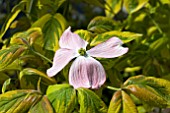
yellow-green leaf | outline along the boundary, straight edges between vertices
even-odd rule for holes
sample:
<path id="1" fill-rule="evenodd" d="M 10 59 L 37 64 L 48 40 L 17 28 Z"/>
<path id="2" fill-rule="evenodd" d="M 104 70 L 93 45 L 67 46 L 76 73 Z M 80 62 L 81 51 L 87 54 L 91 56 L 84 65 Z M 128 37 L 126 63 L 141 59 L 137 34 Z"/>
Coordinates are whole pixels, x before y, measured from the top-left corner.
<path id="1" fill-rule="evenodd" d="M 143 6 L 147 4 L 149 0 L 124 0 L 124 6 L 129 13 L 133 13 L 139 10 L 143 7 L 145 7 Z"/>
<path id="2" fill-rule="evenodd" d="M 125 89 L 129 91 L 138 98 L 142 101 L 153 106 L 162 107 L 166 107 L 170 105 L 170 94 L 169 96 L 170 90 L 170 82 L 166 80 L 158 78 L 152 77 L 139 76 L 135 76 L 128 79 L 124 84 Z"/>
<path id="3" fill-rule="evenodd" d="M 53 109 L 47 97 L 46 96 L 42 96 L 44 97 L 35 105 L 30 109 L 28 113 L 54 113 Z"/>
<path id="4" fill-rule="evenodd" d="M 169 42 L 169 38 L 165 37 L 161 37 L 163 38 L 160 38 L 155 41 L 151 43 L 149 47 L 150 47 L 148 51 L 152 54 L 156 54 L 162 50 L 162 48 L 166 47 L 167 44 L 169 44 L 168 40 Z"/>
<path id="5" fill-rule="evenodd" d="M 7 79 L 3 84 L 2 89 L 2 93 L 6 93 L 5 92 L 7 88 L 10 84 L 11 82 L 11 78 Z"/>
<path id="6" fill-rule="evenodd" d="M 127 43 L 131 41 L 136 39 L 137 38 L 141 37 L 142 35 L 142 34 L 130 32 L 124 31 L 120 32 L 122 31 L 109 31 L 111 32 L 107 32 L 100 34 L 99 34 L 96 36 L 94 38 L 90 44 L 92 46 L 94 46 L 100 43 L 105 41 L 110 38 L 115 36 L 119 38 L 125 43 Z"/>
<path id="7" fill-rule="evenodd" d="M 88 89 L 81 88 L 77 89 L 78 91 L 78 101 L 80 105 L 80 113 L 107 113 L 107 108 L 105 104 L 95 93 Z"/>
<path id="8" fill-rule="evenodd" d="M 60 84 L 62 85 L 55 84 L 57 85 L 52 85 L 48 87 L 47 92 L 48 99 L 49 99 L 53 107 L 57 113 L 72 113 L 77 103 L 76 96 L 76 90 L 71 87 L 70 85 L 66 84 Z"/>
<path id="9" fill-rule="evenodd" d="M 120 90 L 116 92 L 115 92 L 110 102 L 109 109 L 108 108 L 108 113 L 122 113 L 120 112 L 125 113 L 138 113 L 137 110 L 136 106 L 131 98 L 125 91 L 121 90 Z"/>
<path id="10" fill-rule="evenodd" d="M 136 86 L 137 85 L 130 85 L 127 87 L 128 91 L 134 95 L 142 101 L 147 103 L 148 104 L 152 106 L 159 107 L 167 107 L 168 103 L 169 102 L 160 96 L 162 95 L 160 95 L 156 92 L 148 89 L 148 88 Z"/>
<path id="11" fill-rule="evenodd" d="M 1 49 L 0 52 L 0 70 L 4 70 L 7 66 L 16 60 L 24 51 L 25 49 L 26 51 L 26 47 L 18 45 L 15 45 L 11 46 L 9 48 Z"/>
<path id="12" fill-rule="evenodd" d="M 88 42 L 92 42 L 91 41 L 94 36 L 92 33 L 86 30 L 76 30 L 74 33 L 78 34 L 80 37 Z"/>
<path id="13" fill-rule="evenodd" d="M 93 18 L 88 25 L 87 29 L 94 32 L 98 33 L 102 33 L 113 30 L 121 30 L 121 28 L 119 24 L 121 23 L 117 22 L 110 18 L 101 16 L 96 16 L 98 17 Z"/>
<path id="14" fill-rule="evenodd" d="M 21 88 L 24 88 L 31 89 L 29 88 L 33 89 L 37 89 L 37 85 L 38 85 L 37 83 L 40 77 L 41 79 L 41 87 L 43 87 L 43 88 L 40 89 L 45 89 L 44 87 L 47 87 L 49 85 L 57 83 L 55 82 L 57 81 L 53 78 L 48 77 L 46 74 L 36 69 L 30 68 L 26 68 L 20 72 L 19 76 L 20 84 Z"/>
<path id="15" fill-rule="evenodd" d="M 1 42 L 2 38 L 10 26 L 11 24 L 21 11 L 21 9 L 20 11 L 19 9 L 11 13 L 10 17 L 9 18 L 5 24 L 4 23 L 2 30 L 1 28 L 0 36 L 0 40 Z"/>
<path id="16" fill-rule="evenodd" d="M 42 46 L 43 42 L 42 36 L 42 32 L 40 28 L 38 27 L 35 27 L 31 28 L 26 31 L 17 33 L 12 36 L 10 43 L 13 44 L 30 44 L 28 45 L 36 44 Z"/>
<path id="17" fill-rule="evenodd" d="M 62 15 L 60 14 L 56 14 L 50 18 L 45 24 L 43 28 L 44 38 L 44 48 L 48 50 L 54 51 L 54 52 L 59 48 L 59 44 L 58 43 L 59 39 L 63 32 L 66 28 L 67 24 L 66 26 L 66 21 Z"/>
<path id="18" fill-rule="evenodd" d="M 115 14 L 117 14 L 121 9 L 123 0 L 106 0 L 105 9 L 106 16 L 109 17 L 113 18 Z"/>
<path id="19" fill-rule="evenodd" d="M 63 32 L 65 30 L 67 26 L 67 22 L 65 18 L 64 19 L 64 15 L 63 17 L 60 13 L 56 13 L 54 16 L 55 20 L 56 18 L 57 20 L 60 24 L 60 28 Z"/>
<path id="20" fill-rule="evenodd" d="M 138 113 L 137 110 L 136 106 L 130 96 L 124 91 L 122 91 L 122 95 L 123 105 L 123 113 Z"/>
<path id="21" fill-rule="evenodd" d="M 116 91 L 118 92 L 115 92 L 110 102 L 109 108 L 108 109 L 108 113 L 120 113 L 122 105 L 122 96 L 121 91 Z"/>
<path id="22" fill-rule="evenodd" d="M 35 110 L 36 107 L 36 112 L 38 113 L 42 113 L 44 112 L 40 112 L 43 110 L 46 111 L 45 113 L 53 113 L 52 108 L 50 104 L 45 96 L 41 95 L 41 93 L 35 90 L 12 90 L 14 91 L 9 91 L 5 93 L 0 95 L 0 112 L 3 113 L 27 113 L 25 112 L 33 113 L 31 112 Z"/>
<path id="23" fill-rule="evenodd" d="M 32 27 L 38 27 L 43 28 L 46 22 L 50 21 L 48 20 L 53 16 L 50 14 L 46 14 L 40 18 L 32 24 Z"/>
<path id="24" fill-rule="evenodd" d="M 164 4 L 170 4 L 170 0 L 159 0 Z"/>

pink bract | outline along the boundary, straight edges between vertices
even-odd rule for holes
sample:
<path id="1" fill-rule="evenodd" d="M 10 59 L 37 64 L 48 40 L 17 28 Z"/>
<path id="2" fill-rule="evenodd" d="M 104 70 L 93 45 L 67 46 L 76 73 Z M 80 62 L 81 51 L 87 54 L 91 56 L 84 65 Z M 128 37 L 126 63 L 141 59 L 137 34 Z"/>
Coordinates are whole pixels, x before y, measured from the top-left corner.
<path id="1" fill-rule="evenodd" d="M 101 63 L 93 58 L 91 57 L 110 58 L 118 57 L 128 52 L 128 48 L 122 47 L 121 45 L 123 44 L 121 40 L 117 37 L 113 37 L 102 43 L 86 51 L 86 48 L 86 47 L 88 43 L 77 35 L 71 32 L 71 27 L 68 27 L 64 32 L 61 37 L 59 42 L 60 48 L 60 49 L 56 51 L 53 61 L 53 64 L 51 68 L 47 70 L 47 75 L 51 77 L 54 76 L 60 71 L 74 58 L 76 58 L 72 65 L 71 66 L 69 73 L 69 82 L 74 88 L 78 88 L 80 87 L 96 89 L 102 86 L 103 85 L 106 79 L 105 71 Z M 80 55 L 78 51 L 80 50 L 81 49 L 85 50 L 87 54 L 83 55 Z"/>

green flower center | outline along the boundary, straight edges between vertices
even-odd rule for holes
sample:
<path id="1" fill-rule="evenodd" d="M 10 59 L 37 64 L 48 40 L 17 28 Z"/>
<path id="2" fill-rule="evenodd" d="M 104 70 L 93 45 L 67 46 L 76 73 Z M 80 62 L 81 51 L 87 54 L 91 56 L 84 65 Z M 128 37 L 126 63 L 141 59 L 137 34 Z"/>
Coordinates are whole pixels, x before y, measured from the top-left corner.
<path id="1" fill-rule="evenodd" d="M 82 48 L 81 47 L 78 51 L 78 52 L 81 56 L 85 56 L 86 54 L 86 50 Z"/>

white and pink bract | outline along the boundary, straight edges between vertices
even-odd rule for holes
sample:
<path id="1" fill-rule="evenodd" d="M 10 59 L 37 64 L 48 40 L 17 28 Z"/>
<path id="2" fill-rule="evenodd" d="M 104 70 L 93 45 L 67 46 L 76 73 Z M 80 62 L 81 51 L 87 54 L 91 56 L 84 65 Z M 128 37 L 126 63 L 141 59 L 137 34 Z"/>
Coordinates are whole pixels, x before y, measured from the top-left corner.
<path id="1" fill-rule="evenodd" d="M 75 89 L 80 87 L 96 89 L 100 87 L 105 83 L 106 77 L 105 71 L 103 67 L 100 62 L 93 58 L 93 57 L 104 58 L 111 58 L 118 57 L 128 52 L 128 48 L 122 47 L 121 45 L 123 44 L 121 40 L 117 37 L 113 37 L 102 43 L 86 51 L 86 47 L 88 43 L 77 35 L 77 34 L 71 32 L 71 27 L 68 27 L 64 32 L 61 37 L 59 43 L 60 49 L 56 51 L 53 61 L 53 64 L 51 68 L 47 70 L 47 74 L 50 78 L 54 76 L 66 66 L 72 59 L 76 58 L 74 62 L 72 64 L 69 71 L 69 82 Z M 85 53 L 83 54 L 79 53 L 81 49 Z"/>

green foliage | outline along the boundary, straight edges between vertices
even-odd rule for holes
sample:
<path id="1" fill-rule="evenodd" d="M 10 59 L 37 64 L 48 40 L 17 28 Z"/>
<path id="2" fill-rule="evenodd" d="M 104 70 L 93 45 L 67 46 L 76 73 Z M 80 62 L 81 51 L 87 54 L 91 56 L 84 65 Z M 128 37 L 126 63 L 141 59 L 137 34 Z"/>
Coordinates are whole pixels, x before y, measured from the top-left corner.
<path id="1" fill-rule="evenodd" d="M 49 113 L 53 113 L 53 110 L 47 98 L 46 97 L 41 95 L 42 94 L 34 90 L 16 90 L 14 91 L 10 91 L 6 93 L 0 95 L 0 110 L 2 113 L 6 112 L 4 113 L 12 113 L 10 112 L 16 113 L 20 112 L 21 113 L 29 112 L 32 113 L 36 112 Z"/>
<path id="2" fill-rule="evenodd" d="M 137 76 L 129 78 L 129 79 L 124 83 L 125 89 L 129 91 L 138 98 L 142 101 L 146 102 L 146 103 L 150 104 L 150 106 L 166 107 L 170 105 L 170 94 L 169 96 L 170 88 L 169 89 L 170 82 L 168 81 L 163 79 L 152 77 Z"/>
<path id="3" fill-rule="evenodd" d="M 133 13 L 139 10 L 147 4 L 149 0 L 124 0 L 124 5 L 126 9 L 129 13 Z"/>
<path id="4" fill-rule="evenodd" d="M 5 23 L 3 29 L 2 27 L 0 34 L 1 32 L 0 39 L 1 42 L 2 38 L 6 32 L 9 28 L 11 24 L 17 16 L 21 11 L 22 10 L 16 10 L 18 11 L 13 11 L 12 14 L 11 14 L 9 19 L 6 23 L 6 25 Z"/>
<path id="5" fill-rule="evenodd" d="M 42 39 L 42 33 L 41 29 L 37 27 L 32 27 L 34 28 L 31 28 L 24 32 L 20 32 L 15 34 L 11 37 L 10 43 L 13 44 L 27 45 L 28 46 L 36 44 L 37 45 L 41 46 L 43 42 Z"/>
<path id="6" fill-rule="evenodd" d="M 123 10 L 124 11 L 131 14 L 136 12 L 144 7 L 149 1 L 150 0 L 107 0 L 105 6 L 105 10 L 107 18 L 108 17 L 113 17 L 121 11 Z"/>
<path id="7" fill-rule="evenodd" d="M 90 32 L 91 31 L 83 30 L 76 30 L 75 33 L 79 35 L 79 36 L 88 42 L 92 42 L 91 41 L 94 36 L 95 35 Z"/>
<path id="8" fill-rule="evenodd" d="M 95 112 L 102 113 L 107 113 L 107 108 L 104 102 L 93 92 L 87 89 L 79 88 L 78 91 L 78 101 L 80 105 L 80 113 L 88 112 L 89 113 L 97 113 Z"/>
<path id="9" fill-rule="evenodd" d="M 10 64 L 20 56 L 24 51 L 25 49 L 26 51 L 26 47 L 17 45 L 13 45 L 15 46 L 9 46 L 11 47 L 0 50 L 0 57 L 1 55 L 0 60 L 0 70 L 3 70 Z"/>
<path id="10" fill-rule="evenodd" d="M 47 14 L 45 15 L 38 20 L 33 24 L 33 27 L 41 27 L 42 29 L 43 34 L 44 32 L 44 43 L 43 47 L 48 50 L 56 51 L 59 47 L 58 43 L 59 37 L 60 37 L 62 33 L 65 29 L 67 25 L 66 26 L 66 22 L 64 18 L 61 14 L 49 15 L 51 14 Z"/>
<path id="11" fill-rule="evenodd" d="M 107 0 L 105 6 L 105 12 L 107 17 L 114 17 L 116 13 L 117 14 L 121 9 L 123 0 Z"/>
<path id="12" fill-rule="evenodd" d="M 55 84 L 57 85 L 49 86 L 49 87 L 47 91 L 47 95 L 52 105 L 56 112 L 63 113 L 72 113 L 72 112 L 74 109 L 76 105 L 76 92 L 71 86 L 67 84 L 59 85 Z"/>
<path id="13" fill-rule="evenodd" d="M 99 16 L 97 17 L 96 17 L 90 21 L 90 22 L 87 28 L 89 30 L 97 33 L 101 33 L 113 30 L 121 30 L 121 25 L 119 28 L 120 22 L 114 21 L 113 19 L 106 17 Z"/>
<path id="14" fill-rule="evenodd" d="M 49 78 L 47 75 L 40 71 L 32 68 L 26 68 L 20 72 L 19 77 L 20 83 L 20 87 L 24 89 L 35 89 L 42 88 L 38 90 L 42 90 L 44 93 L 43 89 L 44 91 L 48 85 L 55 84 L 56 82 L 56 80 L 52 78 Z M 38 81 L 41 77 L 41 81 L 40 81 L 41 83 L 39 87 L 38 85 Z"/>
<path id="15" fill-rule="evenodd" d="M 110 31 L 108 32 L 104 32 L 106 33 L 99 34 L 96 36 L 94 38 L 90 44 L 92 46 L 94 46 L 100 43 L 105 41 L 110 38 L 116 36 L 114 37 L 118 37 L 125 43 L 127 43 L 133 40 L 142 36 L 143 35 L 139 34 L 130 32 L 123 31 L 125 32 L 117 31 Z"/>
<path id="16" fill-rule="evenodd" d="M 121 112 L 126 113 L 130 113 L 128 112 L 133 113 L 138 113 L 137 110 L 137 109 L 133 101 L 129 95 L 124 91 L 118 91 L 116 92 L 115 92 L 111 100 L 109 107 L 108 113 L 119 113 Z"/>
<path id="17" fill-rule="evenodd" d="M 63 15 L 57 14 L 53 16 L 46 22 L 46 23 L 43 28 L 44 36 L 44 43 L 45 41 L 44 46 L 44 48 L 48 50 L 51 50 L 56 51 L 59 47 L 58 42 L 59 38 L 61 35 L 66 26 L 65 23 L 64 18 L 61 16 Z"/>
<path id="18" fill-rule="evenodd" d="M 166 108 L 170 107 L 170 69 L 169 71 L 170 63 L 170 31 L 169 33 L 170 25 L 170 1 L 168 0 L 17 0 L 14 2 L 8 2 L 8 0 L 0 1 L 1 8 L 0 9 L 0 84 L 1 91 L 0 98 L 0 113 L 23 113 L 27 112 L 32 113 L 73 113 L 86 113 L 138 113 L 151 112 L 155 107 L 158 109 Z M 129 48 L 128 53 L 118 58 L 112 58 L 108 59 L 104 58 L 96 58 L 103 66 L 107 75 L 107 79 L 104 85 L 98 89 L 93 90 L 82 88 L 75 89 L 68 84 L 69 74 L 70 67 L 74 59 L 62 70 L 55 77 L 51 78 L 47 76 L 46 71 L 51 67 L 53 58 L 55 53 L 59 48 L 59 40 L 63 32 L 68 26 L 72 27 L 72 31 L 88 42 L 87 50 L 107 40 L 112 37 L 118 37 L 124 42 L 123 46 Z"/>
<path id="19" fill-rule="evenodd" d="M 48 97 L 52 105 L 56 112 L 67 113 L 77 112 L 79 111 L 81 113 L 87 112 L 96 113 L 96 112 L 101 113 L 105 113 L 107 112 L 107 108 L 104 102 L 93 92 L 87 89 L 81 88 L 80 88 L 76 90 L 71 86 L 67 84 L 63 84 L 61 85 L 55 84 L 57 85 L 52 85 L 48 87 L 47 94 Z M 80 107 L 79 109 L 78 107 L 78 103 Z"/>
<path id="20" fill-rule="evenodd" d="M 2 92 L 3 93 L 5 93 L 6 90 L 10 84 L 11 80 L 10 78 L 8 79 L 3 83 Z"/>

